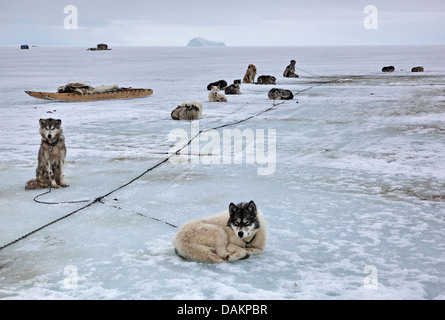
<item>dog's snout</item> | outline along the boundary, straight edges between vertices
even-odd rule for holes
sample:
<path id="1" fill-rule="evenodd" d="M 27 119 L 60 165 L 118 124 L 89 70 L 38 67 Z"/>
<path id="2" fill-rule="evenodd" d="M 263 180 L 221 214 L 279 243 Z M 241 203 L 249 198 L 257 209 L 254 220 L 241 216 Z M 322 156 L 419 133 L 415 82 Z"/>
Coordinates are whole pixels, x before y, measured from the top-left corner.
<path id="1" fill-rule="evenodd" d="M 243 239 L 244 233 L 243 231 L 239 231 L 238 234 L 238 235 L 241 239 L 242 237 Z"/>
<path id="2" fill-rule="evenodd" d="M 48 134 L 48 138 L 51 139 L 52 137 L 52 135 L 50 134 Z"/>

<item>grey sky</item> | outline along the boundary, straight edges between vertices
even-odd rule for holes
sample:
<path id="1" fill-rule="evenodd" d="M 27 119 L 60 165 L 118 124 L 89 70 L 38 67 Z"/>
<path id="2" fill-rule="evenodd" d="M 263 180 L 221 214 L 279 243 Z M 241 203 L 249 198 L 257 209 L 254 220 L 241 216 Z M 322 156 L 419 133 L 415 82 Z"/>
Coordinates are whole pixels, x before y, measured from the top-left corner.
<path id="1" fill-rule="evenodd" d="M 93 46 L 101 41 L 112 45 L 184 46 L 191 38 L 199 36 L 210 40 L 221 41 L 231 46 L 272 45 L 362 45 L 385 44 L 445 44 L 445 0 L 425 0 L 421 1 L 403 0 L 273 0 L 227 0 L 223 1 L 193 0 L 131 0 L 125 1 L 107 0 L 18 0 L 12 1 L 0 0 L 0 44 L 11 44 L 72 45 Z M 367 15 L 363 12 L 365 5 L 373 4 L 378 10 L 378 28 L 374 30 L 363 27 L 363 21 Z M 68 14 L 63 12 L 66 5 L 75 5 L 78 12 L 78 29 L 66 29 L 63 24 Z"/>

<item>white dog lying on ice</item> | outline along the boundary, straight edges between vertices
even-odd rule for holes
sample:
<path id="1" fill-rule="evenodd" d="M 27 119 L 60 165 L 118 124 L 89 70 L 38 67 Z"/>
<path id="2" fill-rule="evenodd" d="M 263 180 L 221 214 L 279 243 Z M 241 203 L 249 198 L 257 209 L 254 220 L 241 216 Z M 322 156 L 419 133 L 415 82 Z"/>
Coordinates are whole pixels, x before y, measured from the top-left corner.
<path id="1" fill-rule="evenodd" d="M 251 201 L 248 203 L 230 204 L 228 211 L 206 218 L 189 222 L 180 228 L 173 241 L 176 253 L 181 257 L 185 259 L 201 262 L 231 262 L 242 259 L 246 259 L 251 255 L 260 254 L 265 247 L 267 238 L 266 225 L 261 213 L 257 211 L 255 203 Z"/>
<path id="2" fill-rule="evenodd" d="M 210 102 L 227 102 L 227 98 L 226 97 L 223 93 L 219 93 L 220 88 L 217 86 L 212 86 L 211 90 L 208 95 L 208 98 Z"/>

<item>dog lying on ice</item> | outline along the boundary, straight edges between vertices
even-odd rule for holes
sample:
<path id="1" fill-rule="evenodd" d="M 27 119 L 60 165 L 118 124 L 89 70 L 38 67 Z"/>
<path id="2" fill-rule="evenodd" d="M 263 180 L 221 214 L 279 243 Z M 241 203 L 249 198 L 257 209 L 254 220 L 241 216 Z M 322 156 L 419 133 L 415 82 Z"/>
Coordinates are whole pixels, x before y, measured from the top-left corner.
<path id="1" fill-rule="evenodd" d="M 221 89 L 217 86 L 213 86 L 211 89 L 211 90 L 208 95 L 208 98 L 210 102 L 227 102 L 227 99 L 225 95 L 221 93 L 219 93 L 219 89 Z"/>
<path id="2" fill-rule="evenodd" d="M 275 85 L 276 83 L 276 78 L 274 76 L 266 75 L 262 75 L 258 77 L 257 80 L 256 84 L 270 84 Z"/>
<path id="3" fill-rule="evenodd" d="M 40 129 L 40 133 L 42 137 L 40 148 L 38 154 L 38 162 L 36 172 L 36 178 L 27 182 L 25 188 L 27 190 L 31 190 L 50 187 L 55 188 L 68 186 L 64 181 L 64 170 L 66 151 L 65 140 L 61 126 L 62 121 L 59 119 L 39 119 Z"/>
<path id="4" fill-rule="evenodd" d="M 220 81 L 213 82 L 208 84 L 207 86 L 207 90 L 212 90 L 210 89 L 214 86 L 218 86 L 221 90 L 224 90 L 227 86 L 227 82 L 224 80 L 218 80 Z"/>
<path id="5" fill-rule="evenodd" d="M 241 94 L 240 89 L 241 79 L 238 79 L 233 81 L 233 84 L 232 84 L 225 89 L 225 94 Z"/>
<path id="6" fill-rule="evenodd" d="M 260 254 L 265 247 L 267 238 L 266 224 L 260 212 L 258 211 L 254 202 L 250 201 L 249 203 L 240 203 L 237 205 L 230 203 L 228 211 L 199 220 L 195 220 L 187 223 L 180 228 L 173 241 L 176 253 L 184 259 L 201 262 L 214 262 L 218 263 L 227 262 L 232 262 L 237 260 L 249 258 L 251 255 Z"/>
<path id="7" fill-rule="evenodd" d="M 202 114 L 203 106 L 201 102 L 196 101 L 192 101 L 190 102 L 184 102 L 171 112 L 171 115 L 172 119 L 177 120 L 199 120 Z"/>
<path id="8" fill-rule="evenodd" d="M 418 67 L 413 67 L 411 70 L 411 72 L 424 72 L 424 68 L 421 66 L 416 66 Z"/>
<path id="9" fill-rule="evenodd" d="M 395 71 L 395 67 L 393 66 L 386 66 L 382 68 L 382 72 L 393 72 Z"/>
<path id="10" fill-rule="evenodd" d="M 255 78 L 257 73 L 257 69 L 254 64 L 249 64 L 247 70 L 243 79 L 243 83 L 253 83 L 255 82 Z"/>
<path id="11" fill-rule="evenodd" d="M 294 98 L 293 94 L 290 90 L 275 88 L 274 88 L 270 90 L 268 94 L 269 99 L 275 100 L 279 100 L 281 99 L 286 100 L 290 100 Z"/>

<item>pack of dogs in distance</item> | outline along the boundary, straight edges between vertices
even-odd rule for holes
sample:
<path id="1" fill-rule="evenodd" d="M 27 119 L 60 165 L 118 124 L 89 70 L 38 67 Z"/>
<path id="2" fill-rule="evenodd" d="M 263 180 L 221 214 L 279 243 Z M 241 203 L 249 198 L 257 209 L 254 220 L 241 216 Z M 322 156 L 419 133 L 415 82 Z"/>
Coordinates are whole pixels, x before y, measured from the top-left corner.
<path id="1" fill-rule="evenodd" d="M 267 237 L 266 222 L 261 212 L 253 201 L 235 204 L 230 203 L 227 211 L 205 218 L 191 221 L 183 225 L 178 231 L 173 240 L 174 249 L 177 255 L 184 259 L 193 261 L 214 263 L 231 262 L 248 258 L 252 255 L 260 254 L 266 246 Z M 36 171 L 36 178 L 26 182 L 25 190 L 34 190 L 44 188 L 50 188 L 69 187 L 64 180 L 64 171 L 65 159 L 67 150 L 60 119 L 39 119 L 41 140 Z M 237 79 L 229 86 L 225 80 L 220 80 L 209 84 L 206 89 L 210 91 L 208 97 L 210 102 L 227 102 L 226 94 L 240 94 L 241 79 Z M 175 120 L 199 120 L 203 110 L 203 103 L 196 101 L 184 102 L 171 112 L 171 117 Z M 257 68 L 250 63 L 241 83 L 250 83 L 276 85 L 276 80 L 275 76 L 265 75 L 258 76 L 256 83 Z M 275 100 L 280 99 L 287 100 L 294 99 L 291 90 L 272 88 L 268 94 L 269 99 Z M 295 60 L 292 60 L 283 73 L 283 77 L 294 78 L 300 77 L 295 73 Z M 395 72 L 394 66 L 383 67 L 382 72 Z M 423 67 L 413 67 L 412 72 L 424 72 Z M 218 92 L 224 90 L 225 94 Z"/>
<path id="2" fill-rule="evenodd" d="M 207 85 L 207 90 L 209 91 L 208 98 L 208 102 L 227 102 L 227 95 L 238 95 L 242 94 L 240 88 L 242 83 L 251 83 L 261 85 L 276 85 L 276 77 L 269 75 L 261 75 L 257 77 L 257 69 L 255 65 L 249 64 L 242 80 L 238 79 L 234 80 L 232 84 L 228 85 L 227 81 L 223 80 L 212 82 Z M 196 101 L 189 101 L 184 102 L 171 112 L 172 119 L 177 120 L 200 120 L 203 110 L 203 106 L 202 102 Z M 268 94 L 269 99 L 276 100 L 290 100 L 294 98 L 293 94 L 290 90 L 277 88 L 272 88 Z M 285 69 L 283 73 L 283 77 L 290 78 L 297 78 L 300 76 L 295 73 L 295 60 L 291 60 L 289 65 Z M 219 91 L 224 90 L 224 93 Z"/>

